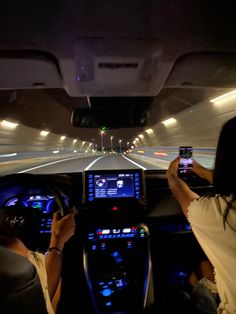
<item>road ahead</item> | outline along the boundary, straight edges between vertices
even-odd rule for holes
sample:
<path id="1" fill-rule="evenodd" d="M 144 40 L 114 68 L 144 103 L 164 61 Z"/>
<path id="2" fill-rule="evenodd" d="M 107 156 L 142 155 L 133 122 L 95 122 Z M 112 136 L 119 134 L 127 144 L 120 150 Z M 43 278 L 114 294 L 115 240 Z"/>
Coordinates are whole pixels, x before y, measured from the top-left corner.
<path id="1" fill-rule="evenodd" d="M 20 171 L 22 173 L 24 172 L 38 174 L 45 174 L 79 172 L 85 170 L 89 170 L 120 169 L 131 169 L 140 168 L 144 170 L 146 169 L 150 169 L 151 165 L 141 161 L 137 161 L 128 157 L 121 155 L 105 155 L 103 156 L 97 156 L 81 158 L 81 157 L 62 160 L 50 162 L 46 164 L 37 166 Z"/>
<path id="2" fill-rule="evenodd" d="M 21 156 L 14 157 L 11 159 L 0 162 L 0 174 L 3 175 L 15 173 L 23 173 L 25 172 L 39 174 L 47 174 L 64 173 L 79 172 L 90 169 L 92 170 L 129 169 L 140 168 L 144 170 L 161 169 L 167 169 L 171 160 L 172 160 L 177 156 L 177 152 L 168 151 L 164 156 L 159 154 L 156 158 L 151 157 L 148 155 L 133 153 L 125 155 L 115 154 L 100 154 L 85 156 L 81 154 L 67 155 L 63 155 L 55 157 L 51 156 L 34 156 L 30 158 L 20 158 Z M 195 153 L 193 158 L 206 167 L 212 168 L 214 157 L 212 154 L 203 154 Z"/>

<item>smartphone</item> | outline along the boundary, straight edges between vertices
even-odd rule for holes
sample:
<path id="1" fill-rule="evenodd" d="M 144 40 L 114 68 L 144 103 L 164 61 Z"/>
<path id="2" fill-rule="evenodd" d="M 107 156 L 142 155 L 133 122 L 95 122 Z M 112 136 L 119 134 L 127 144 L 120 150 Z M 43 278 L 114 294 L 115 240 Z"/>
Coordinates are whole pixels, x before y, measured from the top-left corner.
<path id="1" fill-rule="evenodd" d="M 190 174 L 192 171 L 193 162 L 192 155 L 193 148 L 190 146 L 183 146 L 179 147 L 179 154 L 180 160 L 178 170 L 178 172 L 180 176 L 184 176 Z"/>

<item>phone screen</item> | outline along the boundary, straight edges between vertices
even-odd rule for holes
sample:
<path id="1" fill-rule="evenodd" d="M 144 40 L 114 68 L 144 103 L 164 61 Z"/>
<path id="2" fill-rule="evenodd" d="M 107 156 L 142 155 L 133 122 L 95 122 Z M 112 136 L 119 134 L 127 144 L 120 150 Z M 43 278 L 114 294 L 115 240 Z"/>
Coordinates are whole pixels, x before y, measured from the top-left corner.
<path id="1" fill-rule="evenodd" d="M 183 175 L 188 175 L 190 172 L 191 174 L 193 162 L 192 158 L 192 154 L 193 148 L 189 146 L 183 146 L 179 147 L 179 153 L 180 159 L 178 171 L 180 176 Z"/>

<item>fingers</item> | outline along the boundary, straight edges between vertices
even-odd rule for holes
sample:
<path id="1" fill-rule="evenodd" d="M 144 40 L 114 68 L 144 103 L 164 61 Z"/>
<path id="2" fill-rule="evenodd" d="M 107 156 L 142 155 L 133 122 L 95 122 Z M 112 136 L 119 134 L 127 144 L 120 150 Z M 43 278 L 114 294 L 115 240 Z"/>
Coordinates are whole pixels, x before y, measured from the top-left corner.
<path id="1" fill-rule="evenodd" d="M 58 211 L 54 213 L 53 212 L 53 216 L 52 223 L 54 223 L 60 220 L 61 218 L 60 212 Z"/>
<path id="2" fill-rule="evenodd" d="M 54 213 L 53 214 L 53 220 L 57 221 L 63 219 L 67 217 L 73 217 L 74 219 L 75 214 L 76 213 L 72 212 L 62 217 L 61 214 L 61 213 L 62 212 L 58 211 Z"/>

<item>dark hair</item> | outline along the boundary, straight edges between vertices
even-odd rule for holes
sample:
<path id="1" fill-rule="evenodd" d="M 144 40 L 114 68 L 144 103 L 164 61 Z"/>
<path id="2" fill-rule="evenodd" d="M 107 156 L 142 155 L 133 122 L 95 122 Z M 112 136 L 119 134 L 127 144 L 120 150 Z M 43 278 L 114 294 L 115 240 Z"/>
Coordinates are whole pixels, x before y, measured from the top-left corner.
<path id="1" fill-rule="evenodd" d="M 219 138 L 217 146 L 216 156 L 215 163 L 215 169 L 213 175 L 213 183 L 216 193 L 226 196 L 232 194 L 236 197 L 236 116 L 225 123 L 222 128 Z"/>

